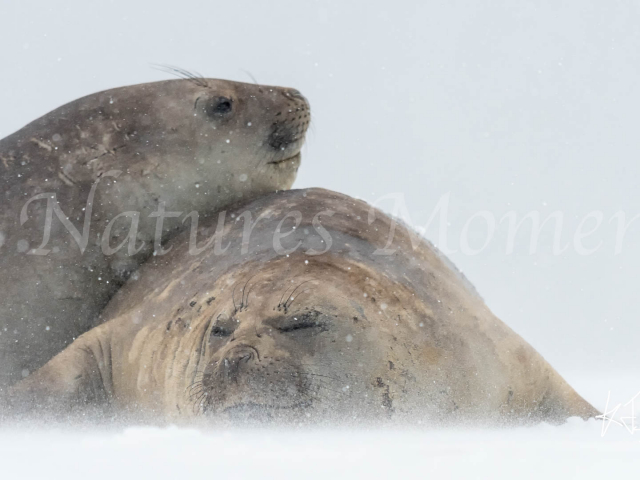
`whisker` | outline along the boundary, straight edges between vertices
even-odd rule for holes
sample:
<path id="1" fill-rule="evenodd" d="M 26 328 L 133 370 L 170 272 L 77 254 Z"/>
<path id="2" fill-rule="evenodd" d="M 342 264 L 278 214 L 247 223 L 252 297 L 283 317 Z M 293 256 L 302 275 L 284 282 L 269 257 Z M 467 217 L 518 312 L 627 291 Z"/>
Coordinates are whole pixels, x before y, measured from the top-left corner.
<path id="1" fill-rule="evenodd" d="M 287 293 L 287 292 L 290 287 L 290 285 L 287 285 L 281 297 L 280 301 L 277 306 L 278 310 L 282 306 L 284 298 Z M 294 279 L 296 278 L 298 277 L 294 277 Z M 292 281 L 293 283 L 293 280 Z"/>
<path id="2" fill-rule="evenodd" d="M 293 291 L 292 291 L 287 300 L 284 304 L 283 306 L 286 314 L 286 312 L 290 305 L 291 304 L 287 305 L 287 301 L 288 303 L 291 299 L 291 303 L 293 300 L 293 296 L 298 289 L 299 288 L 303 285 L 312 281 L 317 280 L 313 278 L 300 283 Z"/>
<path id="3" fill-rule="evenodd" d="M 301 295 L 304 293 L 309 291 L 313 289 L 309 288 L 304 290 L 294 297 L 292 296 L 288 305 L 285 304 L 285 309 L 289 309 L 294 301 Z"/>
<path id="4" fill-rule="evenodd" d="M 193 398 L 201 395 L 204 391 L 204 389 L 201 389 L 191 393 L 190 394 L 188 398 L 189 398 L 189 400 L 193 399 Z"/>
<path id="5" fill-rule="evenodd" d="M 170 65 L 162 64 L 151 64 L 152 68 L 165 72 L 186 80 L 190 81 L 195 84 L 202 87 L 207 87 L 209 86 L 205 78 L 200 74 L 196 72 L 191 72 L 183 68 Z"/>
<path id="6" fill-rule="evenodd" d="M 242 290 L 242 297 L 241 310 L 242 310 L 244 305 L 245 310 L 248 306 L 248 296 L 250 292 L 251 287 L 250 286 L 249 293 L 247 293 L 246 300 L 244 295 L 246 287 L 253 278 L 259 274 L 257 273 L 256 273 L 249 278 L 245 284 Z"/>
<path id="7" fill-rule="evenodd" d="M 200 382 L 196 382 L 196 383 L 192 385 L 187 387 L 185 390 L 190 390 L 190 391 L 197 387 L 201 387 L 203 386 L 203 382 L 201 380 Z"/>
<path id="8" fill-rule="evenodd" d="M 255 77 L 248 71 L 244 69 L 241 69 L 241 71 L 242 71 L 246 74 L 253 80 L 254 84 L 258 85 L 259 84 Z"/>

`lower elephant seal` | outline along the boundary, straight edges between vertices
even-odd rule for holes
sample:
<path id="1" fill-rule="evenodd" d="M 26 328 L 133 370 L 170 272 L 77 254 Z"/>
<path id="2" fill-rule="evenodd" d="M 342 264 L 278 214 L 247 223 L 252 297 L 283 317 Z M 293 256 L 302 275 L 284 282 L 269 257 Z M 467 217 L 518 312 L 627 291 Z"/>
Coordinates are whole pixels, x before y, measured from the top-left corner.
<path id="1" fill-rule="evenodd" d="M 166 238 L 181 228 L 186 215 L 196 211 L 201 218 L 232 203 L 292 186 L 300 161 L 300 151 L 310 119 L 309 104 L 297 90 L 196 77 L 123 87 L 87 96 L 55 110 L 0 141 L 0 366 L 0 390 L 36 370 L 77 337 L 98 323 L 98 314 L 119 286 Z"/>
<path id="2" fill-rule="evenodd" d="M 402 225 L 363 202 L 327 190 L 314 189 L 283 192 L 262 197 L 225 217 L 233 221 L 201 229 L 197 237 L 183 234 L 173 242 L 174 249 L 162 259 L 155 258 L 142 267 L 138 277 L 118 292 L 104 313 L 108 321 L 85 334 L 36 373 L 17 385 L 12 394 L 14 408 L 38 414 L 58 412 L 75 417 L 88 406 L 119 414 L 127 412 L 157 420 L 228 421 L 248 420 L 286 422 L 372 422 L 391 421 L 440 425 L 461 423 L 510 424 L 539 421 L 560 422 L 571 416 L 587 418 L 597 414 L 535 350 L 495 316 L 455 269 L 427 242 Z M 196 255 L 194 248 L 205 248 L 205 238 L 210 248 Z"/>

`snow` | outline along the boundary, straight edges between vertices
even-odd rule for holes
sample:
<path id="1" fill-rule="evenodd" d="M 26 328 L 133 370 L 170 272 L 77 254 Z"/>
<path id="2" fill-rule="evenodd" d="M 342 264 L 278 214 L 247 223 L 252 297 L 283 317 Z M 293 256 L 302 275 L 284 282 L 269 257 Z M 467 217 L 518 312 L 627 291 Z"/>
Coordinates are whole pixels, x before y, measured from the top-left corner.
<path id="1" fill-rule="evenodd" d="M 603 436 L 603 422 L 598 420 L 583 421 L 574 417 L 562 426 L 541 425 L 511 429 L 347 430 L 343 429 L 291 430 L 236 430 L 216 431 L 179 428 L 126 427 L 95 430 L 86 428 L 14 427 L 0 430 L 0 459 L 4 478 L 92 479 L 152 478 L 156 480 L 183 478 L 331 479 L 338 478 L 431 478 L 542 479 L 546 478 L 583 479 L 635 478 L 640 470 L 640 431 L 632 433 L 613 422 Z M 640 388 L 638 376 L 574 375 L 573 384 L 591 401 L 603 410 L 611 388 L 611 404 L 627 402 Z"/>
<path id="2" fill-rule="evenodd" d="M 428 474 L 442 478 L 561 478 L 602 479 L 614 475 L 629 476 L 640 467 L 640 443 L 626 432 L 619 430 L 601 437 L 601 422 L 573 419 L 560 428 L 547 425 L 509 430 L 359 431 L 336 430 L 289 432 L 257 430 L 210 432 L 176 428 L 129 428 L 116 432 L 28 431 L 2 432 L 0 438 L 4 478 L 89 478 L 93 479 L 148 478 L 158 479 L 193 478 L 294 478 L 315 479 L 372 477 L 377 478 L 416 478 Z"/>

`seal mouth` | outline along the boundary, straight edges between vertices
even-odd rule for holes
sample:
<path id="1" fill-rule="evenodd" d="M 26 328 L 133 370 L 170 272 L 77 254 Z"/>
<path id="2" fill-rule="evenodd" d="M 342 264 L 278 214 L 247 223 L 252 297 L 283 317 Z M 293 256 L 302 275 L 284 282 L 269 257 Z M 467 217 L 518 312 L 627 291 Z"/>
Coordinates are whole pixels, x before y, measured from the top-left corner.
<path id="1" fill-rule="evenodd" d="M 222 413 L 231 414 L 237 414 L 261 412 L 273 412 L 285 410 L 303 409 L 308 407 L 311 405 L 311 401 L 302 401 L 289 405 L 281 405 L 261 404 L 252 402 L 240 403 L 227 407 L 222 410 Z"/>
<path id="2" fill-rule="evenodd" d="M 258 423 L 262 424 L 275 422 L 282 423 L 291 420 L 293 412 L 302 411 L 311 406 L 311 401 L 304 401 L 288 405 L 280 405 L 262 404 L 251 402 L 241 403 L 225 408 L 220 412 L 233 422 L 241 422 Z"/>
<path id="3" fill-rule="evenodd" d="M 294 164 L 299 164 L 301 160 L 301 152 L 298 151 L 297 153 L 289 157 L 283 159 L 267 162 L 267 164 L 272 165 L 283 165 L 287 163 L 288 162 L 290 162 Z"/>

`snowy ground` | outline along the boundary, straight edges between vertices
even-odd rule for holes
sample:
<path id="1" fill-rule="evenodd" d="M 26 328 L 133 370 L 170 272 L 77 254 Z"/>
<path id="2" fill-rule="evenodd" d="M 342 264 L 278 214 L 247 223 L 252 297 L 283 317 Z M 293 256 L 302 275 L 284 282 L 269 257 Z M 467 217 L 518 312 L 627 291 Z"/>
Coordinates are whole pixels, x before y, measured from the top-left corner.
<path id="1" fill-rule="evenodd" d="M 379 478 L 418 478 L 426 474 L 438 474 L 437 479 L 448 478 L 582 478 L 608 479 L 610 474 L 634 478 L 640 471 L 640 442 L 621 432 L 609 432 L 602 439 L 600 425 L 595 422 L 572 421 L 561 427 L 542 426 L 506 431 L 356 432 L 327 431 L 309 432 L 283 432 L 243 431 L 210 433 L 174 428 L 162 429 L 130 428 L 118 433 L 21 432 L 0 434 L 3 478 L 89 478 L 93 479 L 150 478 L 156 479 L 197 478 L 300 478 L 317 479 L 374 477 Z"/>
<path id="2" fill-rule="evenodd" d="M 640 430 L 633 435 L 622 426 L 612 422 L 603 436 L 603 422 L 572 419 L 559 428 L 548 425 L 505 430 L 464 430 L 460 429 L 411 431 L 382 430 L 356 431 L 337 430 L 291 431 L 241 430 L 218 432 L 171 428 L 133 427 L 100 431 L 19 427 L 0 431 L 0 461 L 3 479 L 44 478 L 81 478 L 119 480 L 123 478 L 235 478 L 314 479 L 375 477 L 380 478 L 424 478 L 424 474 L 439 475 L 431 478 L 510 478 L 552 478 L 609 479 L 613 475 L 635 479 L 640 472 Z M 573 374 L 572 382 L 582 394 L 600 408 L 605 409 L 608 390 L 612 390 L 609 411 L 618 404 L 628 402 L 640 389 L 639 376 L 607 376 L 587 377 Z M 612 417 L 617 421 L 631 413 L 630 406 L 622 406 Z"/>

